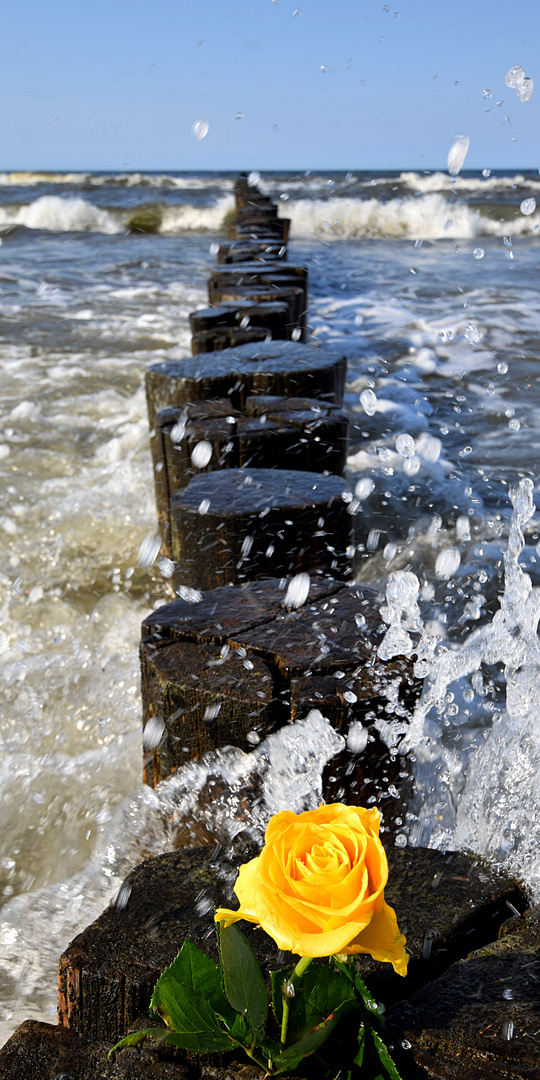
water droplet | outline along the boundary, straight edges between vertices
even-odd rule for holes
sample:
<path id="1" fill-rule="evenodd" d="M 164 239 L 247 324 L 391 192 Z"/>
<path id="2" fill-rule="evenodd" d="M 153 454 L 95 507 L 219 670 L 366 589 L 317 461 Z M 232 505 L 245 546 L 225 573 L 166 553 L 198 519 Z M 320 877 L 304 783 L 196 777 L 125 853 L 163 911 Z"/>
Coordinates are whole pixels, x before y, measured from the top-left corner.
<path id="1" fill-rule="evenodd" d="M 293 341 L 299 341 L 302 335 L 302 331 L 300 327 L 296 327 L 292 330 L 291 337 Z"/>
<path id="2" fill-rule="evenodd" d="M 483 335 L 482 331 L 473 324 L 471 323 L 466 325 L 464 332 L 464 337 L 470 344 L 475 345 L 479 344 L 480 340 L 482 339 Z"/>
<path id="3" fill-rule="evenodd" d="M 513 431 L 517 431 L 520 430 L 520 422 L 518 419 L 514 418 L 509 421 L 508 425 L 509 429 Z"/>
<path id="4" fill-rule="evenodd" d="M 520 205 L 520 209 L 522 214 L 526 216 L 532 215 L 535 211 L 536 207 L 536 199 L 531 197 L 522 201 Z"/>
<path id="5" fill-rule="evenodd" d="M 299 8 L 298 8 L 293 11 L 293 17 L 298 18 L 301 16 L 302 12 L 303 11 Z"/>
<path id="6" fill-rule="evenodd" d="M 261 740 L 259 734 L 255 730 L 249 731 L 246 736 L 246 740 L 250 745 L 255 746 L 259 744 Z"/>
<path id="7" fill-rule="evenodd" d="M 480 247 L 473 249 L 473 256 L 476 260 L 480 260 L 484 257 L 485 253 L 484 249 Z"/>
<path id="8" fill-rule="evenodd" d="M 513 1038 L 514 1030 L 514 1025 L 512 1019 L 507 1019 L 502 1022 L 501 1028 L 501 1035 L 503 1039 L 509 1041 Z"/>
<path id="9" fill-rule="evenodd" d="M 176 595 L 180 598 L 189 603 L 199 603 L 202 599 L 202 593 L 195 589 L 185 585 L 180 585 L 176 591 Z"/>
<path id="10" fill-rule="evenodd" d="M 405 848 L 407 845 L 407 838 L 405 834 L 400 833 L 396 835 L 395 840 L 395 846 L 399 848 Z"/>
<path id="11" fill-rule="evenodd" d="M 412 1044 L 407 1039 L 403 1039 L 401 1043 L 401 1045 L 403 1049 L 408 1050 L 412 1048 Z"/>
<path id="12" fill-rule="evenodd" d="M 491 174 L 491 169 L 487 168 L 486 168 L 482 170 L 482 175 L 484 178 L 488 178 Z"/>
<path id="13" fill-rule="evenodd" d="M 217 703 L 206 707 L 203 718 L 205 722 L 211 721 L 217 718 L 221 709 L 221 703 Z"/>
<path id="14" fill-rule="evenodd" d="M 212 242 L 209 247 L 209 253 L 213 256 L 217 256 L 219 252 L 220 248 L 220 244 L 216 242 Z"/>
<path id="15" fill-rule="evenodd" d="M 200 469 L 205 468 L 210 462 L 212 455 L 212 444 L 206 440 L 201 440 L 194 448 L 191 455 L 191 462 L 194 467 Z"/>
<path id="16" fill-rule="evenodd" d="M 451 176 L 457 176 L 463 166 L 469 147 L 470 141 L 468 136 L 459 135 L 455 140 L 449 152 L 447 162 L 448 171 Z"/>
<path id="17" fill-rule="evenodd" d="M 345 691 L 343 695 L 344 698 L 348 703 L 353 704 L 357 702 L 358 700 L 357 696 L 354 692 L 350 691 Z"/>
<path id="18" fill-rule="evenodd" d="M 373 390 L 369 389 L 364 389 L 360 395 L 360 402 L 365 412 L 369 416 L 375 415 L 377 404 L 377 398 Z"/>
<path id="19" fill-rule="evenodd" d="M 497 364 L 497 372 L 500 374 L 506 374 L 508 371 L 508 365 L 506 362 L 502 361 Z"/>
<path id="20" fill-rule="evenodd" d="M 165 725 L 162 719 L 158 717 L 151 717 L 148 721 L 143 730 L 142 740 L 144 749 L 148 750 L 156 748 L 161 741 L 165 730 Z"/>
<path id="21" fill-rule="evenodd" d="M 503 238 L 503 242 L 506 247 L 511 247 L 512 245 L 512 240 L 511 236 L 504 236 Z"/>
<path id="22" fill-rule="evenodd" d="M 485 89 L 482 91 L 482 95 L 485 100 L 488 100 L 492 98 L 492 93 L 490 89 Z"/>
<path id="23" fill-rule="evenodd" d="M 346 739 L 348 749 L 351 753 L 358 754 L 363 753 L 367 745 L 369 736 L 369 730 L 359 721 L 351 723 Z"/>
<path id="24" fill-rule="evenodd" d="M 396 439 L 396 448 L 398 453 L 405 458 L 410 458 L 414 456 L 415 452 L 415 440 L 408 434 L 399 434 Z"/>
<path id="25" fill-rule="evenodd" d="M 296 609 L 303 606 L 308 596 L 310 587 L 310 577 L 308 573 L 303 572 L 296 575 L 290 580 L 282 606 L 292 609 Z"/>
<path id="26" fill-rule="evenodd" d="M 447 580 L 453 576 L 459 568 L 461 560 L 460 552 L 455 548 L 447 548 L 440 552 L 436 560 L 435 567 L 435 571 L 438 577 L 442 579 Z"/>
<path id="27" fill-rule="evenodd" d="M 199 120 L 194 124 L 192 128 L 192 132 L 194 136 L 197 140 L 201 140 L 205 138 L 209 130 L 209 123 L 203 120 Z"/>
<path id="28" fill-rule="evenodd" d="M 153 565 L 159 554 L 161 547 L 162 540 L 160 535 L 155 533 L 150 533 L 144 539 L 140 545 L 137 557 L 137 563 L 141 568 L 146 569 Z"/>
<path id="29" fill-rule="evenodd" d="M 170 579 L 173 575 L 175 567 L 175 563 L 167 557 L 163 556 L 158 561 L 158 568 L 162 576 L 166 579 Z"/>
<path id="30" fill-rule="evenodd" d="M 198 507 L 198 512 L 203 515 L 207 513 L 210 508 L 211 503 L 210 499 L 206 498 L 201 501 Z"/>
<path id="31" fill-rule="evenodd" d="M 356 483 L 355 490 L 355 495 L 357 499 L 362 500 L 367 499 L 374 489 L 374 483 L 372 479 L 368 477 L 363 477 Z"/>
<path id="32" fill-rule="evenodd" d="M 459 456 L 462 457 L 468 456 L 472 451 L 472 447 L 468 445 L 464 447 L 463 447 L 461 451 L 459 451 Z"/>

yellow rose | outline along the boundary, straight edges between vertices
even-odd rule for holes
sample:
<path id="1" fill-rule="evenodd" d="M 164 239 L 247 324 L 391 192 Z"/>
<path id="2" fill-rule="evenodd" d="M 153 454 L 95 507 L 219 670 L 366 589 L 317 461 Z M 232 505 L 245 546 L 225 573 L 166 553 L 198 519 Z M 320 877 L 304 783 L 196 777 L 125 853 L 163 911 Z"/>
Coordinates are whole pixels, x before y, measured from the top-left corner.
<path id="1" fill-rule="evenodd" d="M 259 856 L 240 868 L 234 890 L 240 902 L 239 910 L 218 909 L 214 919 L 227 925 L 241 919 L 259 924 L 281 949 L 305 957 L 323 957 L 338 953 L 347 954 L 369 953 L 375 960 L 391 962 L 397 974 L 406 975 L 408 959 L 404 937 L 399 931 L 395 911 L 384 901 L 384 890 L 388 877 L 387 857 L 379 837 L 380 811 L 336 803 L 297 815 L 288 810 L 272 816 L 266 831 L 264 847 Z"/>

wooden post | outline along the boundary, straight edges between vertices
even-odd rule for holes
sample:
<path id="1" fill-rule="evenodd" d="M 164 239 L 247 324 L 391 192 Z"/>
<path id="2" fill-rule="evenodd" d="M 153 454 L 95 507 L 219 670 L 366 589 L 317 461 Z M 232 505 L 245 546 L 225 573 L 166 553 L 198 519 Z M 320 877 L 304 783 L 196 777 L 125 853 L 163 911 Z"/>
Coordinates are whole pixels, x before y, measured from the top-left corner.
<path id="1" fill-rule="evenodd" d="M 172 557 L 176 564 L 174 585 L 187 585 L 202 589 L 264 577 L 292 574 L 300 572 L 331 571 L 338 577 L 350 575 L 351 569 L 347 553 L 350 544 L 352 521 L 342 495 L 347 489 L 342 478 L 292 470 L 243 468 L 211 472 L 194 477 L 187 487 L 172 496 L 170 501 Z"/>

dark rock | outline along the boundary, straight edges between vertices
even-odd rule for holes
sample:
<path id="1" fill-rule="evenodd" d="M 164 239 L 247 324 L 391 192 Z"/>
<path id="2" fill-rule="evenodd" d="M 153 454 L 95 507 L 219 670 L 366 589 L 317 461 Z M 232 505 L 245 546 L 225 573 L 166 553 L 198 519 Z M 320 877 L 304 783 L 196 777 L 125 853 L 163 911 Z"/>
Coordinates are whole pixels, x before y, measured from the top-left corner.
<path id="1" fill-rule="evenodd" d="M 450 967 L 437 981 L 422 989 L 409 1004 L 396 1006 L 388 1016 L 389 1028 L 397 1045 L 411 1047 L 403 1058 L 411 1060 L 432 1080 L 536 1080 L 540 1075 L 538 1040 L 540 1033 L 540 921 L 538 908 L 511 922 L 510 929 L 499 940 L 473 951 L 464 959 Z"/>

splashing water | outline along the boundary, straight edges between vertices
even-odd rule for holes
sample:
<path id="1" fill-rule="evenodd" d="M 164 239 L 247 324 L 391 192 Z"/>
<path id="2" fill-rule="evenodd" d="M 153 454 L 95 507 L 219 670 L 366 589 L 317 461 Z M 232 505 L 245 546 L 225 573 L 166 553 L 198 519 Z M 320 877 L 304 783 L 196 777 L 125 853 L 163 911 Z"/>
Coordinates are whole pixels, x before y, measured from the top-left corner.
<path id="1" fill-rule="evenodd" d="M 424 634 L 415 650 L 417 654 L 416 675 L 426 674 L 423 695 L 415 710 L 412 722 L 400 750 L 415 750 L 418 800 L 423 800 L 409 834 L 414 843 L 427 842 L 433 847 L 470 849 L 504 865 L 506 871 L 517 875 L 530 889 L 536 901 L 540 898 L 540 867 L 537 823 L 540 819 L 540 796 L 537 789 L 540 766 L 540 718 L 538 706 L 538 687 L 540 672 L 540 645 L 537 630 L 540 613 L 540 588 L 536 588 L 518 563 L 525 544 L 523 528 L 535 513 L 532 481 L 524 478 L 511 494 L 514 509 L 504 561 L 506 585 L 493 621 L 471 633 L 457 649 L 439 648 Z M 467 763 L 454 745 L 445 743 L 444 728 L 465 722 L 458 700 L 468 703 L 485 695 L 481 667 L 502 670 L 506 685 L 506 708 L 492 710 L 493 722 L 474 747 Z M 455 694 L 448 689 L 455 684 Z M 441 717 L 445 717 L 441 734 Z"/>

